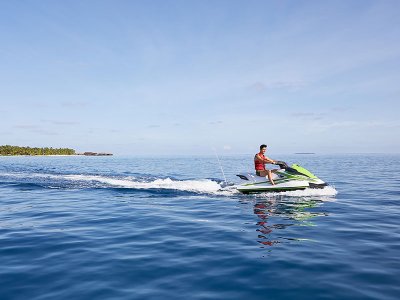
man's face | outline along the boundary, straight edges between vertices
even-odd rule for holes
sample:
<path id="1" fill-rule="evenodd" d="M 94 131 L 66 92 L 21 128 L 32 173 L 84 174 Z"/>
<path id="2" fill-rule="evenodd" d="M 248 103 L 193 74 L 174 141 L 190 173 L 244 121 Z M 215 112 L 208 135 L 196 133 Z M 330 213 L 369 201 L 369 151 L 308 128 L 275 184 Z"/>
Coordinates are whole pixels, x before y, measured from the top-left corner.
<path id="1" fill-rule="evenodd" d="M 265 153 L 267 148 L 265 147 L 264 146 L 261 150 L 262 153 L 264 154 Z"/>

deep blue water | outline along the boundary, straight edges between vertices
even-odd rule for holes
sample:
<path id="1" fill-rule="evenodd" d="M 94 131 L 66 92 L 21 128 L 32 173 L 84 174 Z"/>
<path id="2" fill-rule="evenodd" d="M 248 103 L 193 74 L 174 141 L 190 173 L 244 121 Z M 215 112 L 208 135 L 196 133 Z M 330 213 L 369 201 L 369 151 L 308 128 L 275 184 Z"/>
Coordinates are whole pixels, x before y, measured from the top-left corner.
<path id="1" fill-rule="evenodd" d="M 0 299 L 260 299 L 400 299 L 400 155 L 293 155 L 273 158 L 302 165 L 333 186 L 323 190 L 290 192 L 277 194 L 241 195 L 225 184 L 216 157 L 0 157 Z M 236 182 L 235 173 L 252 169 L 251 156 L 220 157 L 229 184 Z"/>

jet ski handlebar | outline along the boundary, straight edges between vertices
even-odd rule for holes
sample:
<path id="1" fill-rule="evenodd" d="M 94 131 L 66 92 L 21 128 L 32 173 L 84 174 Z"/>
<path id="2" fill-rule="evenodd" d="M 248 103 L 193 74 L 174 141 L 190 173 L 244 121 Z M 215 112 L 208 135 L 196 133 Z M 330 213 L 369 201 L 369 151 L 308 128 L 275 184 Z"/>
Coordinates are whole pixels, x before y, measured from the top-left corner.
<path id="1" fill-rule="evenodd" d="M 286 169 L 289 168 L 289 167 L 286 162 L 281 161 L 277 161 L 276 160 L 275 165 L 280 165 L 278 166 L 282 169 Z"/>

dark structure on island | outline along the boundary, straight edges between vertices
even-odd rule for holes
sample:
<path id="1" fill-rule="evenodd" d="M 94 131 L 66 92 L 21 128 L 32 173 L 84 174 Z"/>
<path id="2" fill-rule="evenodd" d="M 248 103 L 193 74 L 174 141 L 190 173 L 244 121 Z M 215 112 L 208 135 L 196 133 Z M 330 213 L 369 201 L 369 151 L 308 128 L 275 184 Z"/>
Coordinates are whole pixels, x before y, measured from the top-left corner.
<path id="1" fill-rule="evenodd" d="M 313 152 L 298 152 L 293 154 L 307 155 L 312 155 L 316 153 Z"/>
<path id="2" fill-rule="evenodd" d="M 111 156 L 114 154 L 110 153 L 103 153 L 87 152 L 82 153 L 84 154 L 80 154 L 78 155 L 91 156 Z"/>

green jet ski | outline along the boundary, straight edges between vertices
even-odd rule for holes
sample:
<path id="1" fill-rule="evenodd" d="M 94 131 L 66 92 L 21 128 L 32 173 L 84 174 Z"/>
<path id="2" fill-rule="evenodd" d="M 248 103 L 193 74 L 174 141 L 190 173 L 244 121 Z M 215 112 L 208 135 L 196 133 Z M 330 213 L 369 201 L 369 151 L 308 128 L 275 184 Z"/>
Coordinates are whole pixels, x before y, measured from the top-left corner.
<path id="1" fill-rule="evenodd" d="M 242 180 L 239 184 L 235 186 L 238 191 L 245 194 L 250 193 L 273 192 L 278 192 L 296 190 L 303 190 L 309 188 L 314 189 L 319 188 L 323 188 L 328 185 L 328 184 L 316 176 L 306 169 L 296 164 L 289 166 L 284 161 L 277 161 L 275 165 L 279 165 L 280 169 L 273 171 L 272 176 L 275 185 L 272 185 L 267 178 L 263 176 L 259 176 L 254 173 L 242 173 L 236 175 Z"/>

